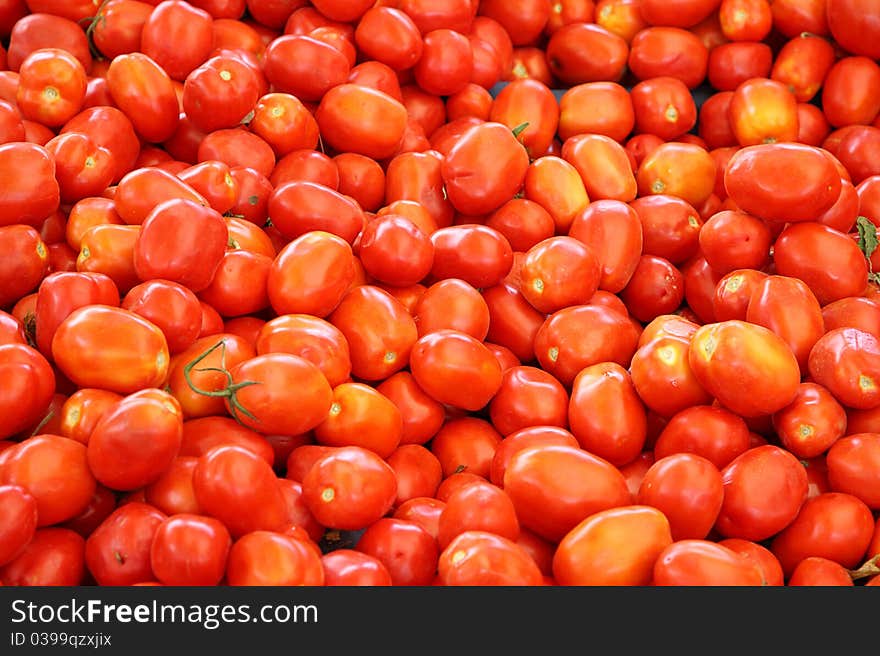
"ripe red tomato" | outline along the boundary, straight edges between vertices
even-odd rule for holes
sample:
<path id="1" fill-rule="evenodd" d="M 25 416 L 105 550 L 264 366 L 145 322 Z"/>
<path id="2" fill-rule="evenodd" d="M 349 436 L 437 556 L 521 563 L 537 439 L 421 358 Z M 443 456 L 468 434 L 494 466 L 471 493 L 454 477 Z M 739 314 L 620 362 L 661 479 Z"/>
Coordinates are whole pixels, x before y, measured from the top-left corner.
<path id="1" fill-rule="evenodd" d="M 106 75 L 110 94 L 115 104 L 129 119 L 139 137 L 148 142 L 160 143 L 170 138 L 176 130 L 180 114 L 180 107 L 172 80 L 167 71 L 149 55 L 139 52 L 134 52 L 117 56 L 112 61 Z"/>
<path id="2" fill-rule="evenodd" d="M 0 526 L 0 567 L 12 561 L 23 552 L 25 548 L 32 539 L 37 529 L 38 517 L 38 506 L 36 498 L 25 488 L 20 485 L 2 484 L 0 488 L 0 516 L 3 520 Z"/>
<path id="3" fill-rule="evenodd" d="M 820 337 L 811 351 L 808 362 L 808 370 L 813 380 L 827 388 L 840 403 L 848 408 L 868 410 L 877 407 L 880 402 L 880 390 L 876 381 L 880 380 L 880 373 L 877 369 L 880 364 L 880 342 L 871 334 L 856 328 L 843 327 L 830 330 Z"/>
<path id="4" fill-rule="evenodd" d="M 85 539 L 72 529 L 60 527 L 45 527 L 37 530 L 31 540 L 18 556 L 0 568 L 0 579 L 7 586 L 78 586 L 84 583 L 86 571 L 84 557 Z"/>
<path id="5" fill-rule="evenodd" d="M 160 583 L 167 585 L 218 585 L 224 576 L 232 542 L 229 532 L 221 522 L 216 519 L 198 514 L 180 513 L 166 518 L 157 528 L 150 549 L 150 560 L 152 572 Z"/>
<path id="6" fill-rule="evenodd" d="M 654 565 L 652 584 L 661 586 L 761 586 L 765 582 L 761 567 L 754 561 L 729 548 L 708 540 L 692 539 L 674 541 L 660 553 Z"/>
<path id="7" fill-rule="evenodd" d="M 537 586 L 543 584 L 543 578 L 540 568 L 525 549 L 511 540 L 485 531 L 469 530 L 457 535 L 439 555 L 438 566 L 438 581 L 441 585 L 480 586 L 490 585 L 507 586 Z"/>
<path id="8" fill-rule="evenodd" d="M 118 507 L 87 537 L 85 547 L 85 562 L 89 572 L 99 585 L 114 585 L 125 586 L 148 582 L 155 580 L 151 566 L 150 551 L 154 537 L 160 524 L 167 518 L 166 514 L 147 504 L 136 502 L 131 502 Z"/>
<path id="9" fill-rule="evenodd" d="M 629 505 L 598 512 L 587 517 L 562 538 L 555 551 L 552 562 L 552 574 L 559 585 L 622 585 L 645 586 L 651 583 L 656 562 L 661 553 L 673 543 L 669 522 L 661 510 L 645 505 Z"/>
<path id="10" fill-rule="evenodd" d="M 366 528 L 385 515 L 393 506 L 397 493 L 396 475 L 390 465 L 372 451 L 355 446 L 336 447 L 317 458 L 302 480 L 304 500 L 312 514 L 323 526 L 346 530 L 356 530 Z"/>
<path id="11" fill-rule="evenodd" d="M 524 448 L 510 458 L 504 475 L 503 488 L 513 501 L 521 525 L 548 540 L 558 542 L 585 517 L 600 511 L 630 504 L 631 497 L 625 480 L 619 470 L 607 461 L 584 450 L 568 446 L 543 445 Z"/>
<path id="12" fill-rule="evenodd" d="M 828 471 L 828 480 L 832 490 L 849 494 L 861 500 L 873 510 L 880 508 L 880 487 L 876 482 L 876 474 L 880 468 L 880 433 L 856 433 L 840 438 L 827 450 L 826 459 Z"/>

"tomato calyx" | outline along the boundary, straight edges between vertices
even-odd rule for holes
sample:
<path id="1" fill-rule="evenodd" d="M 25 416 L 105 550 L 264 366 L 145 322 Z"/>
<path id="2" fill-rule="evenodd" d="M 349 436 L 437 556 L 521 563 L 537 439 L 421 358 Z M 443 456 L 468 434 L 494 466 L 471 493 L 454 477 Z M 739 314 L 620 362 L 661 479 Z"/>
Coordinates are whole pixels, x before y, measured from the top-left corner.
<path id="1" fill-rule="evenodd" d="M 880 554 L 877 554 L 868 560 L 858 568 L 849 571 L 850 576 L 854 581 L 875 576 L 876 575 L 880 574 Z"/>
<path id="2" fill-rule="evenodd" d="M 103 54 L 94 43 L 94 32 L 100 24 L 106 23 L 106 18 L 104 12 L 105 6 L 109 0 L 102 0 L 94 16 L 85 17 L 78 21 L 81 26 L 85 25 L 85 32 L 90 53 L 94 60 L 102 60 L 105 58 Z"/>
<path id="3" fill-rule="evenodd" d="M 530 122 L 523 122 L 512 129 L 513 136 L 518 138 L 523 131 L 528 128 Z"/>
<path id="4" fill-rule="evenodd" d="M 49 423 L 55 415 L 55 411 L 50 409 L 46 414 L 35 427 L 30 434 L 29 437 L 33 437 L 41 433 L 42 429 Z"/>
<path id="5" fill-rule="evenodd" d="M 880 283 L 880 274 L 873 272 L 871 262 L 871 257 L 880 243 L 878 240 L 876 226 L 871 220 L 864 216 L 859 216 L 856 222 L 856 226 L 858 234 L 858 246 L 864 255 L 868 263 L 868 268 L 869 272 L 868 277 L 869 282 Z"/>
<path id="6" fill-rule="evenodd" d="M 36 315 L 32 312 L 28 312 L 24 317 L 23 324 L 25 335 L 28 345 L 33 348 L 37 348 L 36 337 Z"/>
<path id="7" fill-rule="evenodd" d="M 225 365 L 226 346 L 224 341 L 219 341 L 184 366 L 183 371 L 184 378 L 187 384 L 192 391 L 203 396 L 228 398 L 230 413 L 233 419 L 242 424 L 239 413 L 252 420 L 256 420 L 255 416 L 238 401 L 237 392 L 242 388 L 258 384 L 258 381 L 245 380 L 234 384 L 232 376 Z M 216 390 L 205 390 L 199 387 L 192 381 L 191 374 L 197 364 L 214 352 L 217 348 L 221 348 L 221 363 L 219 367 L 204 367 L 196 370 L 200 372 L 211 371 L 222 373 L 227 379 L 226 387 Z"/>

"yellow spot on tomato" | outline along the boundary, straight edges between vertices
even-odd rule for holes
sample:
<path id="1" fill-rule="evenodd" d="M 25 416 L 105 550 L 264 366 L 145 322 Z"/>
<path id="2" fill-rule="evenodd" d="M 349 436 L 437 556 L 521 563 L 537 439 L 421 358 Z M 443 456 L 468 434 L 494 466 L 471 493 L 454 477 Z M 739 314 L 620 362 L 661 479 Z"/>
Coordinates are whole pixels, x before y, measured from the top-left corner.
<path id="1" fill-rule="evenodd" d="M 323 489 L 320 496 L 322 501 L 327 502 L 331 502 L 335 497 L 335 491 L 332 487 L 328 487 Z"/>
<path id="2" fill-rule="evenodd" d="M 557 361 L 559 353 L 559 351 L 558 347 L 551 347 L 548 351 L 548 356 L 550 360 L 550 361 L 555 362 Z"/>
<path id="3" fill-rule="evenodd" d="M 877 387 L 873 379 L 863 374 L 859 376 L 859 388 L 866 391 L 872 391 Z"/>
<path id="4" fill-rule="evenodd" d="M 667 186 L 665 184 L 662 180 L 658 179 L 651 184 L 651 192 L 655 194 L 659 194 L 663 192 Z"/>
<path id="5" fill-rule="evenodd" d="M 466 556 L 466 552 L 463 550 L 458 550 L 452 554 L 451 560 L 453 564 L 456 564 L 463 560 Z"/>
<path id="6" fill-rule="evenodd" d="M 342 408 L 340 403 L 338 402 L 333 402 L 328 413 L 332 416 L 336 416 L 340 413 Z"/>
<path id="7" fill-rule="evenodd" d="M 230 81 L 232 78 L 232 74 L 227 70 L 221 70 L 219 73 L 219 77 L 224 81 Z"/>

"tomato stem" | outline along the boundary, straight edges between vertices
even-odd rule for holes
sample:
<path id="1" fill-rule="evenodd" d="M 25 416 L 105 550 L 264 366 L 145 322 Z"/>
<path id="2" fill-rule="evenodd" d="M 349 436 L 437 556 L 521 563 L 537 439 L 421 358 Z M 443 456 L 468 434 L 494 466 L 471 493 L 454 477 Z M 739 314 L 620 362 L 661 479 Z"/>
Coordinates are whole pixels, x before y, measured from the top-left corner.
<path id="1" fill-rule="evenodd" d="M 31 438 L 40 433 L 40 432 L 49 422 L 55 415 L 55 410 L 50 410 L 41 420 L 33 430 L 30 435 Z"/>
<path id="2" fill-rule="evenodd" d="M 880 553 L 871 558 L 858 568 L 849 572 L 850 576 L 853 580 L 858 580 L 880 574 Z"/>
<path id="3" fill-rule="evenodd" d="M 259 381 L 242 381 L 234 384 L 232 377 L 225 364 L 226 344 L 222 339 L 184 366 L 183 372 L 185 381 L 192 391 L 204 396 L 213 397 L 219 397 L 228 399 L 230 414 L 238 423 L 243 424 L 240 418 L 239 413 L 252 420 L 256 421 L 256 417 L 241 404 L 237 397 L 237 392 L 242 388 L 257 384 Z M 227 386 L 218 390 L 206 390 L 199 387 L 192 381 L 192 372 L 196 365 L 214 352 L 217 348 L 221 348 L 221 362 L 219 367 L 205 367 L 195 370 L 202 372 L 212 371 L 222 373 L 227 379 Z"/>

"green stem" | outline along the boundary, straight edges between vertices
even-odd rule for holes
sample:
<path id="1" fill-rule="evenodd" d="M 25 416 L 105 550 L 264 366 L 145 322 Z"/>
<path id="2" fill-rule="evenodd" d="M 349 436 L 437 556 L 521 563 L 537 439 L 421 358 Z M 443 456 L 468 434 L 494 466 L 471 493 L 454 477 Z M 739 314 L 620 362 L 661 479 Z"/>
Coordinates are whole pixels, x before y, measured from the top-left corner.
<path id="1" fill-rule="evenodd" d="M 225 364 L 225 356 L 226 350 L 225 341 L 221 340 L 202 353 L 196 358 L 185 365 L 183 371 L 185 381 L 192 391 L 203 396 L 228 399 L 230 414 L 238 423 L 243 424 L 240 418 L 239 413 L 253 421 L 257 421 L 256 417 L 241 404 L 237 397 L 237 393 L 240 389 L 260 383 L 256 381 L 243 381 L 235 384 L 232 377 Z M 199 387 L 192 381 L 192 372 L 196 365 L 214 352 L 217 348 L 221 348 L 221 362 L 219 367 L 206 367 L 195 370 L 201 372 L 213 371 L 221 373 L 227 378 L 227 383 L 224 388 L 217 390 L 206 390 Z"/>

